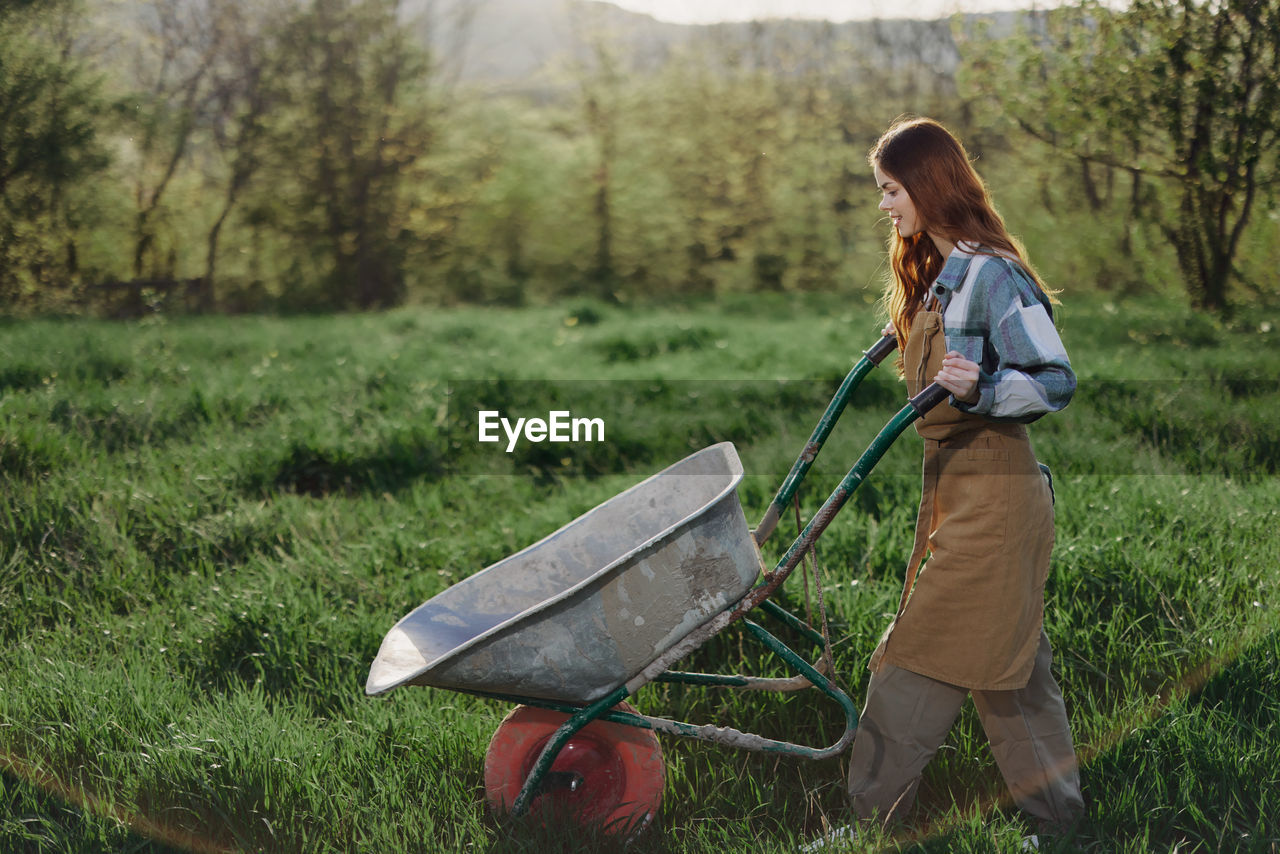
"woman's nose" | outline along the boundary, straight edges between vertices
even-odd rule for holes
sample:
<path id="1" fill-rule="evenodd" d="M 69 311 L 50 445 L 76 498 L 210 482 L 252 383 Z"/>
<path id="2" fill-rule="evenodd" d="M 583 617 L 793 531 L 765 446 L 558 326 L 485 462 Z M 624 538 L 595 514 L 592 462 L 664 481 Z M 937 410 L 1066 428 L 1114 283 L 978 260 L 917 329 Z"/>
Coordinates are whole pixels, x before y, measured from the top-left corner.
<path id="1" fill-rule="evenodd" d="M 889 210 L 889 205 L 886 199 L 882 198 L 882 199 L 878 206 L 878 209 L 885 211 Z"/>

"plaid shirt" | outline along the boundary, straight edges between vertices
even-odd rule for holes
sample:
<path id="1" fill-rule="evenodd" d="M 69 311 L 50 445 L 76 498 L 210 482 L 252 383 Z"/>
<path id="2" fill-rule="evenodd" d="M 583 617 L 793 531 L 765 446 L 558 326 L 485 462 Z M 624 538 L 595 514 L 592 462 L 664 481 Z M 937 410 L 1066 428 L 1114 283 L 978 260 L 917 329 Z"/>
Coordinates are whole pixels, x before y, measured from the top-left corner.
<path id="1" fill-rule="evenodd" d="M 958 409 L 1002 421 L 1029 422 L 1066 406 L 1076 389 L 1076 378 L 1063 345 L 1054 326 L 1049 298 L 1041 291 L 1017 261 L 998 255 L 972 253 L 973 244 L 965 244 L 968 249 L 955 248 L 932 287 L 942 312 L 947 347 L 979 365 L 979 401 L 971 405 L 950 399 Z"/>

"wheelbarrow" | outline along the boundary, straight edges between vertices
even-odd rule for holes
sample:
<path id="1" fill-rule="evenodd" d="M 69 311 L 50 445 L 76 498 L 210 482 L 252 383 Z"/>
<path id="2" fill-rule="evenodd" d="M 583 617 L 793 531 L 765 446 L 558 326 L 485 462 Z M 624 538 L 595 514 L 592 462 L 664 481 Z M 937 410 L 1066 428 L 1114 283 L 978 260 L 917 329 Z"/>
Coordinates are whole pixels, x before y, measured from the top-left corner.
<path id="1" fill-rule="evenodd" d="M 495 733 L 485 758 L 486 801 L 495 812 L 521 816 L 533 809 L 555 809 L 611 832 L 635 833 L 657 815 L 665 775 L 657 733 L 693 738 L 739 748 L 817 759 L 838 755 L 851 743 L 858 712 L 847 692 L 746 614 L 755 608 L 821 646 L 825 637 L 768 598 L 789 576 L 861 482 L 903 431 L 949 394 L 934 383 L 912 399 L 887 423 L 771 571 L 758 550 L 770 535 L 858 384 L 897 344 L 887 335 L 864 355 L 845 378 L 759 524 L 750 530 L 735 490 L 744 472 L 734 446 L 727 441 L 705 448 L 597 506 L 540 541 L 448 588 L 403 617 L 386 635 L 368 676 L 366 693 L 377 696 L 402 685 L 432 686 L 517 703 Z M 811 747 L 712 725 L 698 725 L 642 714 L 622 701 L 652 681 L 784 691 L 811 685 L 840 705 L 847 722 L 842 736 L 829 747 Z M 736 620 L 797 675 L 791 679 L 674 671 L 669 668 Z"/>

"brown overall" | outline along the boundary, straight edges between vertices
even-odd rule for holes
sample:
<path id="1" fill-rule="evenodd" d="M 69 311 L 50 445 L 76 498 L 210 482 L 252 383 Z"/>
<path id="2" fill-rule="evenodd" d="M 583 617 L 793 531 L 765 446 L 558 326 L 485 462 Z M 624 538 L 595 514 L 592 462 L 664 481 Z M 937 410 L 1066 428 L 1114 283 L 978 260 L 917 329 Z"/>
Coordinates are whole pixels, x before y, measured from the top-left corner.
<path id="1" fill-rule="evenodd" d="M 912 805 L 922 770 L 944 740 L 967 695 L 971 693 L 999 767 L 1018 805 L 1045 823 L 1067 825 L 1082 809 L 1076 761 L 1062 698 L 1050 672 L 1051 650 L 1042 629 L 1043 593 L 1054 536 L 1052 497 L 1021 424 L 993 422 L 942 403 L 916 425 L 925 441 L 922 494 L 913 549 L 898 612 L 872 656 L 867 701 L 851 754 L 849 786 L 854 808 L 861 817 L 901 815 Z M 947 347 L 940 313 L 922 310 L 914 320 L 903 356 L 908 390 L 914 396 L 940 369 Z"/>

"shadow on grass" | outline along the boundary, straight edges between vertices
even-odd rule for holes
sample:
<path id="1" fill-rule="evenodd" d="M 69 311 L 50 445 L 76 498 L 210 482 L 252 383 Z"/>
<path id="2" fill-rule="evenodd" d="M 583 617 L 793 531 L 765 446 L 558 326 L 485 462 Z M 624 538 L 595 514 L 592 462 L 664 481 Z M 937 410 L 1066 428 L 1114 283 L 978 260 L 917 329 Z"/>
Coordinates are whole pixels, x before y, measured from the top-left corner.
<path id="1" fill-rule="evenodd" d="M 293 441 L 280 455 L 264 457 L 255 470 L 242 480 L 241 489 L 247 495 L 264 498 L 282 492 L 321 498 L 334 495 L 352 497 L 362 493 L 395 493 L 407 488 L 422 478 L 440 478 L 445 472 L 442 450 L 436 444 L 411 435 L 393 439 L 378 449 L 362 450 L 304 440 Z"/>
<path id="2" fill-rule="evenodd" d="M 236 428 L 256 428 L 286 406 L 278 395 L 265 395 L 262 400 L 249 401 L 208 395 L 199 388 L 193 388 L 187 393 L 172 395 L 156 405 L 136 403 L 124 406 L 100 389 L 61 398 L 50 409 L 48 422 L 67 436 L 80 439 L 86 447 L 113 454 L 132 449 L 157 449 L 171 442 L 191 442 L 196 435 L 214 425 Z"/>
<path id="3" fill-rule="evenodd" d="M 1040 852 L 1208 850 L 1273 854 L 1280 846 L 1280 793 L 1276 776 L 1280 763 L 1280 632 L 1273 631 L 1229 661 L 1201 685 L 1185 684 L 1184 693 L 1162 706 L 1157 704 L 1147 721 L 1126 728 L 1122 738 L 1083 762 L 1081 773 L 1088 811 L 1075 828 L 1060 837 L 1041 837 Z M 932 852 L 1018 850 L 998 843 L 980 823 L 970 822 L 930 837 L 913 839 L 898 850 Z M 1023 815 L 1029 832 L 1034 832 L 1034 823 Z M 1004 808 L 1011 817 L 1021 815 L 1012 808 Z"/>
<path id="4" fill-rule="evenodd" d="M 1184 686 L 1190 692 L 1171 701 L 1158 716 L 1137 727 L 1085 765 L 1082 774 L 1091 813 L 1081 835 L 1103 841 L 1122 838 L 1141 827 L 1155 848 L 1187 847 L 1246 852 L 1274 852 L 1280 845 L 1280 788 L 1276 771 L 1280 766 L 1280 631 L 1275 630 L 1244 649 L 1200 686 Z"/>
<path id="5" fill-rule="evenodd" d="M 201 849 L 189 844 L 176 846 L 154 839 L 148 839 L 129 827 L 122 817 L 113 815 L 110 806 L 100 806 L 101 815 L 82 809 L 73 793 L 47 791 L 31 780 L 21 779 L 9 769 L 0 773 L 0 815 L 0 841 L 6 852 L 93 852 L 97 851 L 144 852 L 151 854 L 180 854 Z"/>
<path id="6" fill-rule="evenodd" d="M 1211 380 L 1151 381 L 1114 381 L 1085 383 L 1078 393 L 1077 405 L 1082 405 L 1118 425 L 1123 433 L 1137 436 L 1163 456 L 1181 464 L 1189 474 L 1219 473 L 1235 476 L 1275 474 L 1280 466 L 1280 423 L 1277 419 L 1280 384 L 1273 379 L 1222 378 Z"/>

